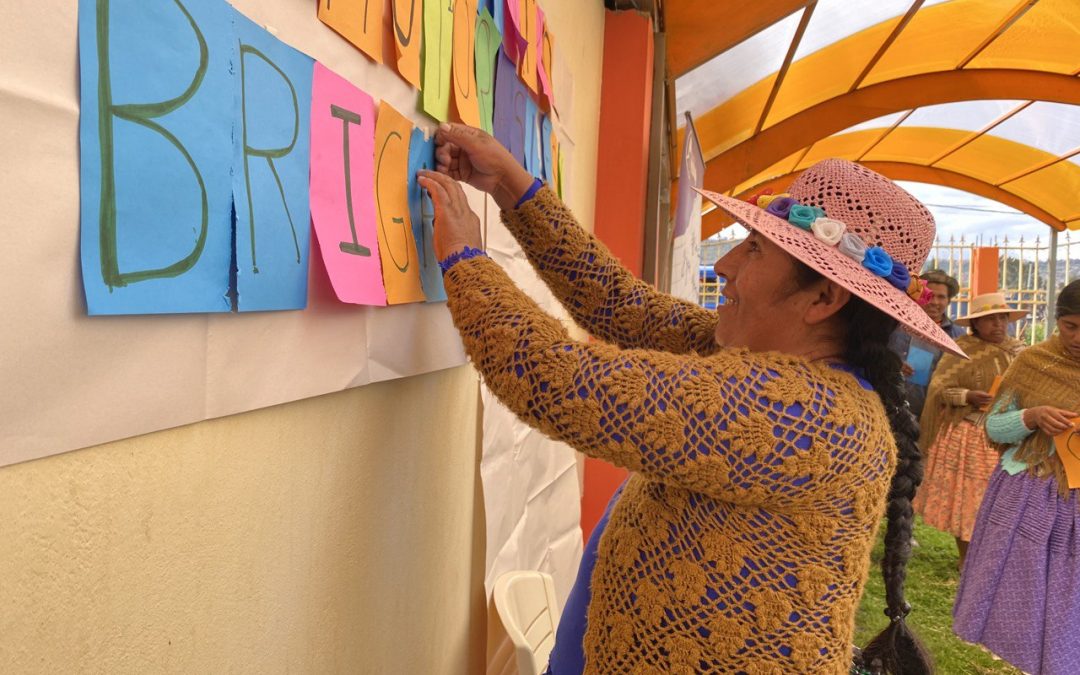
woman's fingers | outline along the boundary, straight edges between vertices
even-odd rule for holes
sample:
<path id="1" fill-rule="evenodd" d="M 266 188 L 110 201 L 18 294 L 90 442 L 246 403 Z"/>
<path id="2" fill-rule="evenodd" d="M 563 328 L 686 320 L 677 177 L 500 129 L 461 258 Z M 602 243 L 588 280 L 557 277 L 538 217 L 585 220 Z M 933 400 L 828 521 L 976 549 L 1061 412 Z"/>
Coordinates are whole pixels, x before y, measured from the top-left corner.
<path id="1" fill-rule="evenodd" d="M 1071 412 L 1060 409 L 1052 409 L 1047 416 L 1047 423 L 1048 429 L 1054 435 L 1060 434 L 1072 428 L 1072 420 L 1075 416 Z"/>
<path id="2" fill-rule="evenodd" d="M 436 204 L 436 211 L 440 211 L 440 205 L 444 211 L 457 214 L 468 210 L 467 199 L 461 184 L 456 180 L 444 173 L 425 171 L 419 171 L 418 177 L 431 183 L 430 187 L 425 185 Z"/>
<path id="3" fill-rule="evenodd" d="M 460 150 L 455 146 L 449 145 L 437 146 L 435 154 L 437 167 L 439 171 L 445 172 L 449 172 L 456 163 L 457 158 L 460 154 Z"/>
<path id="4" fill-rule="evenodd" d="M 418 181 L 423 188 L 427 190 L 432 200 L 436 216 L 436 220 L 440 220 L 439 216 L 445 212 L 449 203 L 449 197 L 445 188 L 440 179 L 444 177 L 444 174 L 426 171 L 420 171 L 418 174 Z"/>

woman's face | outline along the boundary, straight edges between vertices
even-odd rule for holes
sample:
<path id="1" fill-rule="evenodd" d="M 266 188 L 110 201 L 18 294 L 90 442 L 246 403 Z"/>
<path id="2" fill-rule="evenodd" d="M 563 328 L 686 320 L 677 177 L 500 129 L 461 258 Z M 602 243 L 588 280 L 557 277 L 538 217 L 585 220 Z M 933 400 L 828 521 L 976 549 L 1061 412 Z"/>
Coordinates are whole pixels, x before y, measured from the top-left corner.
<path id="1" fill-rule="evenodd" d="M 716 309 L 719 315 L 715 335 L 717 344 L 723 347 L 746 347 L 753 351 L 787 351 L 802 323 L 794 320 L 801 313 L 799 309 L 803 299 L 798 288 L 794 258 L 764 237 L 752 231 L 745 240 L 716 262 L 714 268 L 718 276 L 727 279 L 722 295 L 726 301 Z"/>
<path id="2" fill-rule="evenodd" d="M 972 328 L 976 331 L 979 338 L 987 342 L 995 344 L 1003 342 L 1007 336 L 1008 314 L 1002 313 L 997 313 L 973 319 L 971 321 Z"/>
<path id="3" fill-rule="evenodd" d="M 1068 314 L 1057 319 L 1057 325 L 1060 335 L 1062 343 L 1068 353 L 1075 358 L 1080 359 L 1080 314 Z"/>

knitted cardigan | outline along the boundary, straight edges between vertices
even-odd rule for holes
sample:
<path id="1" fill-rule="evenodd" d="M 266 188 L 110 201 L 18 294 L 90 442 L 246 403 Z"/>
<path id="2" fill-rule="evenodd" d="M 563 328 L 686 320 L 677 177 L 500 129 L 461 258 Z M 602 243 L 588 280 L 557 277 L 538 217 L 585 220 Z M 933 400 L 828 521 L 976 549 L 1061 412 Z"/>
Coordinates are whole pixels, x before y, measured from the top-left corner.
<path id="1" fill-rule="evenodd" d="M 492 391 L 525 422 L 583 452 L 634 471 L 603 533 L 593 577 L 585 641 L 586 673 L 848 673 L 854 614 L 866 577 L 871 548 L 894 467 L 896 450 L 879 396 L 863 388 L 852 374 L 789 355 L 716 349 L 713 336 L 717 314 L 655 291 L 620 266 L 602 244 L 586 233 L 550 191 L 542 188 L 533 199 L 502 217 L 545 281 L 579 324 L 606 343 L 572 342 L 563 326 L 517 289 L 500 267 L 486 256 L 456 262 L 444 276 L 449 306 L 469 356 Z"/>

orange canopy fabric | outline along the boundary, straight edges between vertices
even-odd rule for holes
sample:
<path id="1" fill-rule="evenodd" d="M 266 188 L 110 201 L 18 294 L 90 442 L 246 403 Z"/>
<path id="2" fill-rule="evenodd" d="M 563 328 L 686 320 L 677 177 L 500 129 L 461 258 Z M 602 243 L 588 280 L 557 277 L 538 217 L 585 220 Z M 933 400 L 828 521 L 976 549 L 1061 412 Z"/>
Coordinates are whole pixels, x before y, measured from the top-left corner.
<path id="1" fill-rule="evenodd" d="M 675 81 L 677 112 L 691 111 L 707 162 L 706 189 L 743 196 L 768 186 L 781 188 L 815 160 L 831 156 L 857 160 L 893 178 L 946 185 L 991 198 L 1030 214 L 1055 229 L 1080 229 L 1080 2 L 1073 0 L 780 0 L 733 4 L 688 0 L 667 0 L 664 5 L 669 74 Z M 728 223 L 715 211 L 704 218 L 702 236 L 710 236 Z"/>

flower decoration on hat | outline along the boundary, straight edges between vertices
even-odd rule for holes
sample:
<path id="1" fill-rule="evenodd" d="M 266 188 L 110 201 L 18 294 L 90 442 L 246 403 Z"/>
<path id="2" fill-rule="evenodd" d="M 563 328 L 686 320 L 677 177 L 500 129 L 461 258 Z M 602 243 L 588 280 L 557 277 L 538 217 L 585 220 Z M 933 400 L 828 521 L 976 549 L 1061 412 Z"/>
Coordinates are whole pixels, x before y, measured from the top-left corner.
<path id="1" fill-rule="evenodd" d="M 820 207 L 801 204 L 785 192 L 775 196 L 767 189 L 750 196 L 747 201 L 763 209 L 768 213 L 812 234 L 815 238 L 827 245 L 836 247 L 840 253 L 860 264 L 871 273 L 880 277 L 921 305 L 926 305 L 933 296 L 923 281 L 913 278 L 905 265 L 891 256 L 881 246 L 868 246 L 857 234 L 848 231 L 845 223 L 828 217 Z"/>
<path id="2" fill-rule="evenodd" d="M 761 206 L 759 203 L 759 199 L 773 196 L 773 190 L 770 188 L 766 188 L 755 193 L 746 199 L 747 202 L 754 205 Z"/>
<path id="3" fill-rule="evenodd" d="M 788 222 L 805 230 L 811 230 L 811 226 L 816 219 L 821 218 L 825 216 L 824 211 L 818 207 L 814 207 L 802 205 L 796 203 L 790 207 L 788 217 Z"/>
<path id="4" fill-rule="evenodd" d="M 785 220 L 787 219 L 792 206 L 796 204 L 795 200 L 790 197 L 777 197 L 769 202 L 765 209 L 770 214 Z"/>
<path id="5" fill-rule="evenodd" d="M 825 243 L 831 245 L 838 245 L 846 231 L 846 226 L 843 222 L 835 220 L 823 216 L 815 219 L 811 224 L 810 229 L 814 236 Z"/>
<path id="6" fill-rule="evenodd" d="M 790 198 L 789 193 L 782 193 L 777 195 L 769 194 L 762 195 L 757 198 L 756 205 L 761 208 L 765 208 L 773 201 L 780 198 Z"/>
<path id="7" fill-rule="evenodd" d="M 929 289 L 927 281 L 917 277 L 911 277 L 909 285 L 906 292 L 917 303 L 921 306 L 926 306 L 933 298 L 933 291 Z"/>

